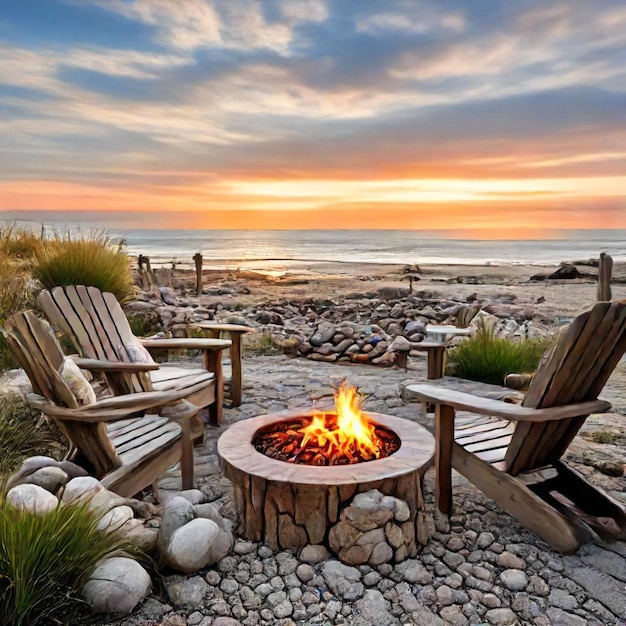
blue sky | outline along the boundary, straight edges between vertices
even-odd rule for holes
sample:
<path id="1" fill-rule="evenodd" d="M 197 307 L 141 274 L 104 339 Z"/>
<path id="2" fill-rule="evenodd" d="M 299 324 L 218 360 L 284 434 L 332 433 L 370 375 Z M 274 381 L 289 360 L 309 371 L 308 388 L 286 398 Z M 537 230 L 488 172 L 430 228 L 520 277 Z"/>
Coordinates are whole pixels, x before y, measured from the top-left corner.
<path id="1" fill-rule="evenodd" d="M 622 1 L 534 0 L 399 1 L 343 0 L 180 0 L 0 0 L 0 219 L 76 212 L 77 216 L 136 227 L 302 227 L 473 228 L 626 228 L 626 4 Z"/>

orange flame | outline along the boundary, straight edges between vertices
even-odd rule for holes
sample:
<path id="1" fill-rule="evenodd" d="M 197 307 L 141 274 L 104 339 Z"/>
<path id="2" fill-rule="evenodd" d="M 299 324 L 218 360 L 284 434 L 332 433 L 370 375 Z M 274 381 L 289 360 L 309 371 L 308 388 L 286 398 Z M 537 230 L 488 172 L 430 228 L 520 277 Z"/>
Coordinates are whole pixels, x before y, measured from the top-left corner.
<path id="1" fill-rule="evenodd" d="M 310 424 L 299 431 L 304 435 L 300 446 L 302 450 L 310 443 L 323 449 L 325 454 L 330 457 L 338 453 L 352 459 L 358 453 L 366 458 L 379 456 L 379 445 L 374 426 L 360 409 L 360 398 L 355 388 L 342 383 L 335 395 L 336 417 L 332 414 L 326 414 L 314 415 Z"/>

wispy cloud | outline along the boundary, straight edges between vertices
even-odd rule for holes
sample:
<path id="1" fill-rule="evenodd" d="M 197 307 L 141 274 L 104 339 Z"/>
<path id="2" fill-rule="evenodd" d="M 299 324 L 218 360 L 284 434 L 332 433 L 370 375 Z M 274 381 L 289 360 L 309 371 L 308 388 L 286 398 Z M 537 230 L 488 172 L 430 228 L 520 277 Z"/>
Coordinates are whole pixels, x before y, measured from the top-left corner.
<path id="1" fill-rule="evenodd" d="M 535 220 L 539 206 L 559 219 L 568 214 L 581 227 L 595 222 L 584 213 L 593 198 L 625 228 L 626 162 L 626 6 L 585 0 L 524 0 L 514 3 L 407 1 L 345 3 L 340 0 L 189 0 L 181 3 L 167 0 L 41 0 L 27 11 L 23 3 L 8 2 L 0 20 L 0 210 L 209 211 L 218 210 L 224 223 L 236 226 L 245 212 L 255 213 L 261 223 L 275 208 L 292 214 L 329 211 L 329 226 L 346 222 L 339 214 L 388 208 L 389 227 L 403 227 L 417 210 L 425 223 L 437 221 L 424 207 L 442 206 L 448 216 L 459 207 L 468 221 L 512 219 L 503 202 Z M 567 201 L 569 209 L 554 204 Z"/>

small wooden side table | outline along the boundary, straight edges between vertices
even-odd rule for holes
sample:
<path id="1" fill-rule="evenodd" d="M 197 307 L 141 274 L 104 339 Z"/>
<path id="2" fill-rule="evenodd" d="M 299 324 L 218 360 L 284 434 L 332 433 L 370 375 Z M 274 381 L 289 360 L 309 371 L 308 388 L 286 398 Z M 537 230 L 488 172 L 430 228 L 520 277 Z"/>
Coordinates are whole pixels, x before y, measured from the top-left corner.
<path id="1" fill-rule="evenodd" d="M 445 370 L 446 348 L 454 336 L 468 336 L 471 332 L 469 328 L 458 328 L 454 326 L 446 325 L 426 325 L 427 338 L 418 345 L 417 349 L 422 350 L 426 350 L 428 354 L 428 368 L 427 379 L 437 379 L 442 378 Z"/>
<path id="2" fill-rule="evenodd" d="M 242 397 L 242 373 L 241 340 L 242 335 L 246 333 L 255 332 L 253 328 L 243 325 L 214 322 L 196 322 L 192 325 L 206 332 L 207 336 L 211 338 L 223 338 L 224 335 L 229 335 L 232 342 L 230 349 L 230 353 L 232 373 L 230 391 L 231 406 L 234 407 L 240 406 Z"/>

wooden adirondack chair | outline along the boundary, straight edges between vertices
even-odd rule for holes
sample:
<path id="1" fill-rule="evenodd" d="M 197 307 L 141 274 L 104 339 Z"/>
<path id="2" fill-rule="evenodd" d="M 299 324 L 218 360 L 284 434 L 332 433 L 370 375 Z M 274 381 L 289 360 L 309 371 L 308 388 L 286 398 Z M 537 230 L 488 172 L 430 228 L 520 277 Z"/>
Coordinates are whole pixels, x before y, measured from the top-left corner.
<path id="1" fill-rule="evenodd" d="M 592 485 L 560 459 L 589 414 L 610 410 L 610 403 L 596 399 L 626 349 L 626 301 L 599 303 L 575 319 L 559 336 L 555 345 L 544 354 L 522 405 L 509 404 L 431 385 L 408 385 L 421 399 L 435 404 L 436 453 L 435 457 L 437 505 L 442 512 L 450 513 L 452 508 L 451 469 L 456 469 L 509 513 L 559 551 L 572 552 L 596 533 L 612 536 L 622 536 L 626 530 L 626 510 L 623 505 Z M 454 417 L 457 409 L 479 415 Z"/>
<path id="2" fill-rule="evenodd" d="M 136 368 L 130 371 L 121 365 L 135 361 L 138 338 L 133 335 L 128 321 L 118 301 L 112 293 L 103 292 L 96 287 L 74 286 L 65 286 L 42 291 L 39 297 L 39 302 L 46 316 L 54 326 L 71 340 L 79 354 L 83 357 L 104 362 L 100 369 L 109 387 L 114 394 L 138 392 L 176 390 L 184 393 L 184 398 L 199 408 L 208 407 L 210 423 L 221 424 L 224 387 L 221 364 L 221 351 L 231 347 L 231 341 L 218 339 L 171 339 L 141 340 L 141 344 L 149 349 L 202 349 L 204 358 L 204 368 L 179 367 L 165 364 L 155 367 L 155 363 L 147 354 L 144 360 L 145 369 L 140 370 L 141 363 L 134 362 Z M 197 415 L 192 422 L 194 440 L 204 436 L 204 424 Z"/>
<path id="3" fill-rule="evenodd" d="M 180 461 L 182 473 L 182 488 L 187 489 L 193 487 L 193 453 L 190 421 L 199 409 L 183 399 L 183 393 L 174 391 L 137 393 L 106 398 L 81 407 L 73 392 L 59 372 L 65 357 L 48 324 L 28 310 L 16 314 L 5 323 L 4 332 L 8 345 L 30 379 L 34 393 L 29 398 L 30 404 L 54 420 L 59 426 L 74 447 L 71 457 L 100 480 L 105 487 L 123 496 L 129 497 L 155 482 L 161 474 Z"/>

